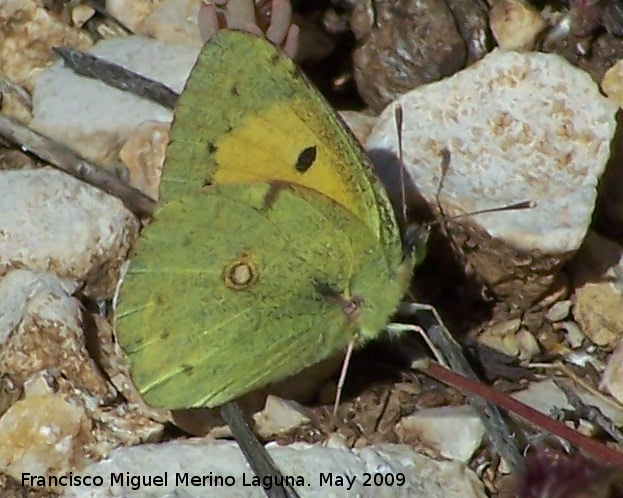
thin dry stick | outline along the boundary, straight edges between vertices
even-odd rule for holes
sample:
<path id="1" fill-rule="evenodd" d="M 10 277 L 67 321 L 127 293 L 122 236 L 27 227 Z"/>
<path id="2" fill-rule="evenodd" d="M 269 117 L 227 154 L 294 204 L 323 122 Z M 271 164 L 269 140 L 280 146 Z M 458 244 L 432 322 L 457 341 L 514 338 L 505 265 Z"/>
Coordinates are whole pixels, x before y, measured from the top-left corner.
<path id="1" fill-rule="evenodd" d="M 396 105 L 394 108 L 394 115 L 397 131 L 399 167 L 401 194 L 402 222 L 404 227 L 406 227 L 408 222 L 407 213 L 406 187 L 405 172 L 405 167 L 403 159 L 403 111 L 402 106 Z"/>
<path id="2" fill-rule="evenodd" d="M 23 151 L 31 153 L 48 163 L 69 174 L 122 200 L 126 206 L 140 217 L 147 216 L 151 214 L 155 208 L 156 202 L 120 180 L 106 171 L 88 162 L 66 147 L 39 134 L 4 115 L 0 115 L 0 136 L 12 143 L 19 146 Z"/>
<path id="3" fill-rule="evenodd" d="M 138 74 L 124 67 L 89 54 L 65 47 L 54 47 L 53 49 L 63 60 L 72 71 L 81 76 L 96 79 L 110 86 L 150 100 L 170 109 L 174 108 L 179 97 L 177 93 L 164 84 Z"/>
<path id="4" fill-rule="evenodd" d="M 261 479 L 265 477 L 280 477 L 282 476 L 273 460 L 264 447 L 257 439 L 244 418 L 243 412 L 235 402 L 229 402 L 221 407 L 220 412 L 224 420 L 229 426 L 235 436 L 239 446 L 247 461 L 250 465 L 254 473 Z M 281 486 L 275 486 L 268 488 L 263 488 L 266 495 L 270 498 L 299 498 L 299 494 L 290 486 L 285 484 Z"/>

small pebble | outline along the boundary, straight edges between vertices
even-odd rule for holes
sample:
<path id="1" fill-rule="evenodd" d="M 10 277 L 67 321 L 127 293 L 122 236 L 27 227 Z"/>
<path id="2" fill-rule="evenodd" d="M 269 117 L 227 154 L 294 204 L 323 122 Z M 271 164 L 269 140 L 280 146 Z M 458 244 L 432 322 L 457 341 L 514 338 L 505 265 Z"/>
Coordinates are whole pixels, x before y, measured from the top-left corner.
<path id="1" fill-rule="evenodd" d="M 534 336 L 526 329 L 522 329 L 517 332 L 515 337 L 519 348 L 519 359 L 523 361 L 530 361 L 534 356 L 540 352 L 540 348 L 538 342 Z"/>
<path id="2" fill-rule="evenodd" d="M 496 0 L 493 4 L 489 14 L 491 30 L 496 40 L 499 47 L 504 50 L 528 51 L 534 49 L 538 35 L 546 27 L 546 23 L 537 10 L 527 2 L 520 0 Z"/>
<path id="3" fill-rule="evenodd" d="M 572 300 L 566 300 L 555 303 L 546 313 L 546 318 L 551 322 L 559 322 L 563 320 L 568 317 L 572 306 Z"/>
<path id="4" fill-rule="evenodd" d="M 576 349 L 580 348 L 586 339 L 586 336 L 582 332 L 578 324 L 572 321 L 567 321 L 557 324 L 559 328 L 563 329 L 565 332 L 566 339 L 572 349 Z"/>

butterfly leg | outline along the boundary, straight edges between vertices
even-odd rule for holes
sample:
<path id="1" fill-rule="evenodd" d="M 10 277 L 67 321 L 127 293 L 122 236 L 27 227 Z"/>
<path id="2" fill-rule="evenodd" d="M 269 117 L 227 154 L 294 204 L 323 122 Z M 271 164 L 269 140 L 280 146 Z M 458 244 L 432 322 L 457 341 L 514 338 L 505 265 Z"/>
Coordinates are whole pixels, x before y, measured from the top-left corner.
<path id="1" fill-rule="evenodd" d="M 392 323 L 387 326 L 387 332 L 392 335 L 400 335 L 406 332 L 414 332 L 420 335 L 435 357 L 438 363 L 449 369 L 449 366 L 440 350 L 433 344 L 423 328 L 417 325 L 396 323 Z"/>
<path id="2" fill-rule="evenodd" d="M 347 347 L 346 352 L 337 386 L 336 396 L 334 402 L 333 413 L 334 417 L 337 413 L 337 412 L 345 382 L 348 369 L 356 341 L 354 339 L 350 341 Z"/>
<path id="3" fill-rule="evenodd" d="M 401 303 L 398 312 L 403 315 L 417 318 L 420 323 L 419 332 L 424 329 L 428 338 L 426 342 L 432 350 L 440 364 L 447 366 L 467 376 L 475 378 L 475 374 L 464 356 L 462 346 L 456 341 L 443 322 L 436 309 L 431 305 L 420 303 Z M 400 332 L 400 328 L 413 331 L 412 325 L 398 324 L 390 324 L 388 327 L 389 332 Z"/>

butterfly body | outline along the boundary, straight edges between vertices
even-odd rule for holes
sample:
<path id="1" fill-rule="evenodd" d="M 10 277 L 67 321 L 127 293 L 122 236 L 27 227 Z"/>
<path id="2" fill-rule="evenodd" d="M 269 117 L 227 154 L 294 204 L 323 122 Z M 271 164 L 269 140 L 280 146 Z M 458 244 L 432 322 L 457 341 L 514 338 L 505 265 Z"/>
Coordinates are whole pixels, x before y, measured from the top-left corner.
<path id="1" fill-rule="evenodd" d="M 144 232 L 121 289 L 116 312 L 116 334 L 131 366 L 132 379 L 148 404 L 169 408 L 214 407 L 273 381 L 280 380 L 339 351 L 354 339 L 362 342 L 378 335 L 399 303 L 410 278 L 411 263 L 403 258 L 400 236 L 387 196 L 372 172 L 364 154 L 325 101 L 284 55 L 264 40 L 242 32 L 222 31 L 204 47 L 176 108 L 161 186 L 161 202 L 152 222 Z"/>

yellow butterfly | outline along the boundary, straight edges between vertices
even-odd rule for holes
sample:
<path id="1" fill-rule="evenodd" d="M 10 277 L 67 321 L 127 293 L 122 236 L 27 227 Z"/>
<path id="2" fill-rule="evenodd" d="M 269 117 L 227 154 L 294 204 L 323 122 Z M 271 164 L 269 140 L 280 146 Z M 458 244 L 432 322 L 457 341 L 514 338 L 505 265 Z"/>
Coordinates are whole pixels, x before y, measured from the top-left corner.
<path id="1" fill-rule="evenodd" d="M 387 195 L 372 171 L 366 155 L 323 98 L 285 55 L 265 40 L 241 31 L 220 31 L 202 51 L 176 107 L 161 187 L 161 201 L 153 222 L 145 230 L 120 291 L 116 312 L 116 333 L 131 366 L 133 380 L 147 403 L 166 408 L 215 407 L 271 382 L 285 378 L 345 348 L 350 342 L 362 343 L 379 335 L 398 305 L 410 281 L 413 264 L 410 255 L 404 256 L 400 234 Z"/>

